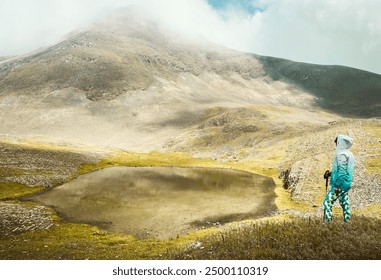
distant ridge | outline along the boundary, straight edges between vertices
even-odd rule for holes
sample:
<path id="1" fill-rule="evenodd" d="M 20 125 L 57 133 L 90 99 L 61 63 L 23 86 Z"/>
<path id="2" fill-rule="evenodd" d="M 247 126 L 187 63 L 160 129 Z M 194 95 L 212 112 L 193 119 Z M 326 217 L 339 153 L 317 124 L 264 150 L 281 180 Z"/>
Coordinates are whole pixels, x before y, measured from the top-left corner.
<path id="1" fill-rule="evenodd" d="M 323 108 L 348 117 L 381 117 L 381 75 L 348 67 L 333 65 L 321 65 L 301 63 L 279 58 L 258 56 L 259 61 L 262 63 L 267 74 L 275 80 L 283 80 L 293 84 L 309 92 L 318 98 L 318 104 Z"/>

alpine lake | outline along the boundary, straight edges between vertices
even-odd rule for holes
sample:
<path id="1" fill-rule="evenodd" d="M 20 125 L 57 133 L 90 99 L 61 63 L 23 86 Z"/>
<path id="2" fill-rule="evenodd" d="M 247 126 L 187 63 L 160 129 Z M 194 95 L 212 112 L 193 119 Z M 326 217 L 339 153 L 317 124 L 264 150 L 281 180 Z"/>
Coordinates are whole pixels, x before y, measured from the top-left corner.
<path id="1" fill-rule="evenodd" d="M 28 198 L 31 200 L 46 205 L 54 209 L 66 222 L 90 224 L 110 232 L 130 234 L 140 239 L 167 239 L 212 226 L 221 226 L 227 223 L 271 215 L 276 210 L 275 201 L 275 185 L 272 179 L 256 174 L 228 169 L 199 168 L 155 167 L 110 167 L 83 175 L 65 184 L 43 193 Z"/>

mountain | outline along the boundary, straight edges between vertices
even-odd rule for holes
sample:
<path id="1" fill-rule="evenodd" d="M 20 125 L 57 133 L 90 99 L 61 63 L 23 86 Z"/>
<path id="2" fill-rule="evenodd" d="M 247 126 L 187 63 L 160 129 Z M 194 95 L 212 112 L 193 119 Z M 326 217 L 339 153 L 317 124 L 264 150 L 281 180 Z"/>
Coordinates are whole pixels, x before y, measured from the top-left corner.
<path id="1" fill-rule="evenodd" d="M 323 108 L 344 115 L 351 117 L 381 117 L 381 75 L 352 68 L 334 65 L 330 66 L 316 65 L 304 63 L 298 63 L 283 59 L 268 57 L 261 57 L 260 60 L 264 67 L 267 74 L 274 80 L 283 80 L 295 85 L 318 98 L 318 105 Z"/>
<path id="2" fill-rule="evenodd" d="M 178 137 L 194 137 L 198 139 L 208 131 L 209 135 L 217 128 L 227 131 L 230 136 L 220 141 L 230 141 L 238 138 L 244 133 L 256 133 L 260 131 L 279 131 L 280 126 L 292 128 L 293 124 L 285 125 L 284 120 L 326 124 L 343 116 L 360 118 L 380 116 L 381 86 L 381 76 L 371 73 L 341 66 L 325 66 L 302 63 L 230 50 L 198 38 L 188 38 L 167 29 L 149 20 L 132 8 L 125 8 L 117 11 L 90 26 L 71 33 L 60 43 L 25 56 L 0 61 L 0 129 L 2 134 L 24 137 L 45 137 L 50 140 L 77 142 L 146 151 L 178 146 L 181 141 Z M 202 136 L 201 146 L 211 141 Z"/>
<path id="3" fill-rule="evenodd" d="M 162 30 L 157 26 L 127 9 L 115 13 L 85 30 L 73 34 L 66 40 L 56 45 L 32 55 L 3 64 L 0 69 L 1 73 L 1 84 L 2 92 L 18 92 L 23 94 L 31 91 L 38 92 L 49 92 L 62 89 L 73 88 L 84 93 L 89 100 L 111 100 L 124 93 L 136 90 L 147 90 L 156 83 L 163 84 L 163 81 L 178 82 L 180 74 L 187 74 L 203 79 L 202 74 L 211 75 L 236 83 L 266 78 L 262 65 L 254 55 L 237 52 L 221 48 L 206 42 L 198 42 L 183 38 L 167 30 Z"/>

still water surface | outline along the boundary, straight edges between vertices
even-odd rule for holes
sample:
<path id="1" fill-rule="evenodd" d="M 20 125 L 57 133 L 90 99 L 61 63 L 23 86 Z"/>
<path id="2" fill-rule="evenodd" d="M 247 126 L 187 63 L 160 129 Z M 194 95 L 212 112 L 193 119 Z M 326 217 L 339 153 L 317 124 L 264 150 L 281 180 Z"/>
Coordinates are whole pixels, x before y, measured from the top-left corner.
<path id="1" fill-rule="evenodd" d="M 137 168 L 133 167 L 112 167 L 84 175 L 68 183 L 42 194 L 34 196 L 32 200 L 51 206 L 63 217 L 69 222 L 92 224 L 111 232 L 131 234 L 139 238 L 154 238 L 165 239 L 213 225 L 267 215 L 276 209 L 274 202 L 275 196 L 273 179 L 250 173 L 224 169 L 196 168 L 150 167 Z"/>

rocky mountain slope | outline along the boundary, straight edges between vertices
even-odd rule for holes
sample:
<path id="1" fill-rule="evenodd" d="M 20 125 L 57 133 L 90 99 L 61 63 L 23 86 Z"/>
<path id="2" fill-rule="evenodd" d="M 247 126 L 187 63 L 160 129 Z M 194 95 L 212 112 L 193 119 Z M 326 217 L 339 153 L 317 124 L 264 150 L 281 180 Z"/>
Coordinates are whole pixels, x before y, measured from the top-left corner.
<path id="1" fill-rule="evenodd" d="M 277 106 L 286 106 L 309 122 L 321 121 L 325 123 L 339 117 L 328 112 L 359 117 L 378 116 L 381 96 L 381 76 L 345 67 L 311 65 L 228 50 L 205 41 L 186 38 L 156 25 L 127 7 L 118 11 L 92 25 L 68 35 L 62 42 L 29 55 L 0 62 L 0 117 L 3 121 L 0 125 L 1 133 L 23 137 L 44 137 L 50 140 L 78 142 L 106 146 L 114 146 L 140 151 L 157 150 L 165 146 L 177 136 L 189 132 L 192 127 L 207 122 L 212 118 L 227 115 L 236 120 L 229 127 L 231 134 L 254 133 L 261 131 L 256 123 L 245 127 L 238 123 L 250 114 L 248 121 L 267 123 L 257 109 L 252 111 L 252 106 L 276 106 L 271 110 L 265 111 L 270 115 L 277 114 Z M 269 122 L 268 127 L 277 130 L 277 125 Z M 216 117 L 213 112 L 220 112 Z M 317 113 L 324 110 L 328 113 Z"/>

